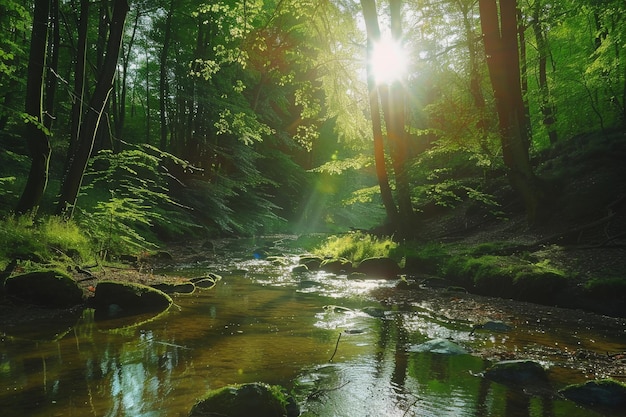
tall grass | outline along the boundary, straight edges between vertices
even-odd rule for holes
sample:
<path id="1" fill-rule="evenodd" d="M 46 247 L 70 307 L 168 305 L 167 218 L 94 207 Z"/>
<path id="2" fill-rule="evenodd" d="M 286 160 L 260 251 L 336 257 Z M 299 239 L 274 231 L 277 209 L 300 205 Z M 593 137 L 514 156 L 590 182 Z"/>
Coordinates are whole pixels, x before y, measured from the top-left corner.
<path id="1" fill-rule="evenodd" d="M 372 257 L 385 257 L 392 256 L 399 245 L 390 238 L 381 238 L 371 235 L 359 232 L 340 235 L 330 237 L 313 251 L 316 254 L 326 257 L 339 258 L 343 258 L 355 263 L 357 263 L 364 259 Z"/>
<path id="2" fill-rule="evenodd" d="M 34 260 L 60 265 L 71 263 L 77 263 L 89 261 L 93 258 L 93 253 L 91 241 L 80 229 L 75 223 L 64 221 L 57 217 L 51 216 L 35 220 L 28 216 L 9 216 L 0 220 L 0 268 L 4 268 L 12 259 L 29 260 Z"/>

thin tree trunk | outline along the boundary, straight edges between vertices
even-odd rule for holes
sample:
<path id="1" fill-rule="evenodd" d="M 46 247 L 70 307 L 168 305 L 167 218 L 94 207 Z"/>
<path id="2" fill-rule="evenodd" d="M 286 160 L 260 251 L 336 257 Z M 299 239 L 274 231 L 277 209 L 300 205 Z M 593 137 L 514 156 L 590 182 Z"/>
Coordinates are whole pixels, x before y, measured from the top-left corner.
<path id="1" fill-rule="evenodd" d="M 91 98 L 80 134 L 77 148 L 67 176 L 62 185 L 58 208 L 58 212 L 68 219 L 72 217 L 78 194 L 86 167 L 92 151 L 99 125 L 111 91 L 113 87 L 113 82 L 116 71 L 118 56 L 120 51 L 125 19 L 129 8 L 127 0 L 115 0 L 114 4 L 107 45 L 107 50 L 98 82 Z"/>
<path id="2" fill-rule="evenodd" d="M 48 42 L 49 57 L 49 61 L 47 65 L 46 86 L 45 93 L 44 124 L 48 130 L 51 130 L 54 119 L 54 108 L 55 96 L 57 85 L 57 78 L 59 57 L 60 41 L 59 0 L 51 0 L 50 5 L 50 12 L 49 24 L 52 35 L 52 41 Z"/>
<path id="3" fill-rule="evenodd" d="M 540 0 L 535 0 L 535 4 L 532 13 L 532 27 L 535 38 L 537 49 L 539 55 L 538 60 L 538 70 L 540 101 L 540 109 L 543 117 L 542 122 L 547 131 L 550 143 L 554 145 L 557 141 L 557 133 L 555 127 L 555 110 L 550 98 L 550 92 L 547 77 L 547 67 L 548 47 L 545 33 L 542 28 L 540 20 L 541 3 Z"/>
<path id="4" fill-rule="evenodd" d="M 25 129 L 25 136 L 32 159 L 31 166 L 27 182 L 16 208 L 17 214 L 35 213 L 37 210 L 46 189 L 48 180 L 48 172 L 51 149 L 49 139 L 44 126 L 43 111 L 43 93 L 48 35 L 48 20 L 50 9 L 50 0 L 35 0 L 27 79 L 25 110 L 30 119 Z"/>
<path id="5" fill-rule="evenodd" d="M 160 106 L 159 110 L 160 124 L 160 149 L 164 150 L 168 150 L 168 139 L 167 110 L 168 90 L 167 67 L 167 62 L 171 40 L 171 26 L 174 4 L 174 0 L 171 0 L 167 14 L 165 24 L 164 38 L 160 56 L 159 102 Z"/>
<path id="6" fill-rule="evenodd" d="M 121 142 L 120 140 L 123 136 L 123 131 L 125 123 L 126 115 L 127 84 L 128 70 L 130 60 L 130 56 L 139 23 L 140 12 L 136 11 L 133 27 L 130 39 L 126 47 L 126 53 L 122 59 L 122 75 L 121 80 L 118 81 L 120 94 L 119 95 L 119 102 L 116 109 L 115 135 L 118 140 L 115 146 L 116 151 L 121 151 Z"/>
<path id="7" fill-rule="evenodd" d="M 150 87 L 149 80 L 150 82 L 149 62 L 148 45 L 148 41 L 146 38 L 146 43 L 144 53 L 145 51 L 146 73 L 145 85 L 146 101 L 146 107 L 145 111 L 146 117 L 146 121 L 145 142 L 150 143 L 151 116 L 150 99 Z"/>

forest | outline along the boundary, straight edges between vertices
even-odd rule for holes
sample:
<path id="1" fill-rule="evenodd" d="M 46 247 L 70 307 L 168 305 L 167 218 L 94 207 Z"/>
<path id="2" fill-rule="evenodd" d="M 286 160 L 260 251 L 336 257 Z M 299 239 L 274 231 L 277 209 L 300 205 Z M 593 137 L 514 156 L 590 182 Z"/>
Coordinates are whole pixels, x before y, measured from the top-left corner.
<path id="1" fill-rule="evenodd" d="M 284 0 L 176 1 L 25 1 L 1 0 L 0 99 L 0 186 L 4 239 L 10 247 L 14 235 L 33 229 L 67 227 L 89 241 L 98 253 L 134 253 L 156 247 L 162 242 L 197 237 L 246 236 L 272 233 L 343 232 L 352 229 L 372 231 L 401 240 L 423 239 L 432 217 L 464 204 L 489 219 L 504 221 L 511 216 L 511 203 L 524 213 L 528 227 L 541 227 L 563 217 L 563 202 L 557 198 L 571 166 L 549 160 L 555 155 L 589 162 L 587 148 L 621 149 L 626 116 L 625 7 L 623 1 L 473 0 L 419 1 Z M 563 165 L 561 172 L 545 170 L 548 165 Z"/>
<path id="2" fill-rule="evenodd" d="M 580 417 L 622 415 L 626 401 L 624 334 L 626 321 L 626 2 L 619 0 L 0 0 L 0 393 L 0 408 L 9 415 L 206 416 L 424 415 Z M 252 400 L 221 400 L 239 394 L 258 396 Z M 271 411 L 237 407 L 260 402 Z"/>

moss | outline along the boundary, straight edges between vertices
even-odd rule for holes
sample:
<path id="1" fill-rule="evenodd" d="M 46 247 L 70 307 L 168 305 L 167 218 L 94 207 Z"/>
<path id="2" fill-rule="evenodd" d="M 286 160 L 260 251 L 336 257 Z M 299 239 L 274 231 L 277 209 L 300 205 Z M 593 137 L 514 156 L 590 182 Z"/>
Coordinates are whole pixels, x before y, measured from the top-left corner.
<path id="1" fill-rule="evenodd" d="M 45 307 L 66 308 L 74 306 L 83 303 L 83 293 L 76 283 L 73 278 L 63 272 L 56 270 L 47 270 L 45 271 L 38 271 L 11 277 L 6 280 L 4 285 L 6 293 L 19 298 L 29 303 Z"/>
<path id="2" fill-rule="evenodd" d="M 241 385 L 232 385 L 211 391 L 193 407 L 189 416 L 192 417 L 198 417 L 208 415 L 226 415 L 232 417 L 245 417 L 249 416 L 266 417 L 280 417 L 297 414 L 289 412 L 289 400 L 282 387 L 269 385 L 260 383 L 253 383 Z"/>
<path id="3" fill-rule="evenodd" d="M 568 399 L 584 406 L 594 406 L 611 409 L 617 411 L 621 411 L 626 404 L 626 384 L 617 381 L 612 379 L 601 379 L 603 380 L 589 381 L 582 383 L 569 385 L 558 392 Z"/>
<path id="4" fill-rule="evenodd" d="M 111 305 L 119 306 L 123 311 L 135 313 L 161 311 L 167 309 L 173 302 L 170 296 L 161 291 L 151 287 L 140 284 L 103 281 L 98 283 L 93 303 L 96 309 L 107 309 Z"/>

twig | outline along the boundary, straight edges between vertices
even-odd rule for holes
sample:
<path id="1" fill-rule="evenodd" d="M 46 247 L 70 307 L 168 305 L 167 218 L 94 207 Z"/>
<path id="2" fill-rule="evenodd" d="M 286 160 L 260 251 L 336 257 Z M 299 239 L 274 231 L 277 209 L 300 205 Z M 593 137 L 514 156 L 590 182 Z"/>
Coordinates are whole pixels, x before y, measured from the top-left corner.
<path id="1" fill-rule="evenodd" d="M 336 344 L 335 349 L 330 359 L 329 358 L 329 362 L 332 362 L 335 355 L 338 349 L 338 347 L 342 333 L 340 332 L 338 336 Z"/>

